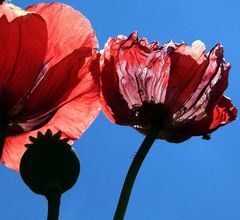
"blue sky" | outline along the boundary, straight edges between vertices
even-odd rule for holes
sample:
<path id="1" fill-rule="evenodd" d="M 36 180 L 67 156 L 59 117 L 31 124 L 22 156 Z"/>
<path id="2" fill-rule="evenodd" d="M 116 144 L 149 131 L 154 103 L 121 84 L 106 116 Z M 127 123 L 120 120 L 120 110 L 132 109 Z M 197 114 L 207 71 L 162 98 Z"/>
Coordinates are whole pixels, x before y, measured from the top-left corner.
<path id="1" fill-rule="evenodd" d="M 240 220 L 240 175 L 239 120 L 214 132 L 210 141 L 204 141 L 199 137 L 195 137 L 181 144 L 170 144 L 164 141 L 156 141 L 147 157 L 137 178 L 126 215 L 125 220 Z M 223 44 L 225 52 L 225 59 L 232 64 L 228 88 L 226 93 L 238 108 L 240 107 L 239 93 L 240 73 L 240 58 L 239 53 L 240 25 L 239 2 L 235 0 L 212 0 L 193 1 L 187 0 L 178 1 L 140 0 L 103 1 L 95 0 L 66 0 L 62 2 L 72 6 L 83 13 L 91 22 L 97 34 L 101 50 L 109 37 L 123 34 L 127 35 L 136 30 L 150 41 L 157 40 L 162 44 L 170 40 L 177 42 L 185 41 L 189 44 L 198 39 L 203 40 L 209 51 L 218 41 Z M 74 188 L 63 195 L 60 216 L 60 220 L 108 220 L 112 219 L 124 179 L 132 159 L 144 137 L 131 128 L 118 126 L 109 122 L 101 113 L 94 123 L 74 145 L 81 159 L 81 173 L 78 181 Z M 34 194 L 25 186 L 18 173 L 8 169 L 0 164 L 0 218 L 4 220 L 41 220 L 46 219 L 47 205 L 45 198 Z M 23 7 L 41 2 L 33 0 L 18 1 L 14 0 L 14 4 Z"/>

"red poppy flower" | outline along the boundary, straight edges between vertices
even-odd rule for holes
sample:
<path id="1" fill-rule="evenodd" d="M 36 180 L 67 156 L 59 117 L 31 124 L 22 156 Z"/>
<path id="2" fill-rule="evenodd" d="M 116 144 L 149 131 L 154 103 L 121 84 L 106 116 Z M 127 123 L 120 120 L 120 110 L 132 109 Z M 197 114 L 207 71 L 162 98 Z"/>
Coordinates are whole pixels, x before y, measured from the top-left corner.
<path id="1" fill-rule="evenodd" d="M 110 38 L 105 47 L 100 59 L 101 75 L 101 98 L 102 108 L 107 117 L 112 121 L 121 125 L 128 125 L 132 126 L 143 134 L 148 134 L 153 127 L 158 127 L 160 131 L 157 138 L 164 139 L 170 142 L 181 142 L 195 135 L 205 135 L 211 133 L 219 127 L 233 121 L 236 117 L 237 111 L 229 99 L 224 96 L 223 93 L 227 86 L 230 67 L 230 63 L 225 63 L 223 56 L 223 49 L 222 45 L 218 44 L 207 54 L 205 52 L 205 45 L 200 41 L 193 42 L 192 46 L 187 46 L 184 42 L 178 45 L 171 42 L 161 46 L 156 42 L 148 43 L 146 39 L 138 39 L 137 33 L 133 33 L 127 39 L 124 35 L 116 38 Z"/>
<path id="2" fill-rule="evenodd" d="M 11 4 L 4 2 L 0 4 L 0 69 L 1 73 L 0 88 L 0 103 L 1 101 L 0 113 L 1 123 L 0 121 L 2 143 L 1 150 L 1 161 L 7 166 L 18 171 L 20 159 L 25 150 L 24 144 L 27 144 L 29 135 L 36 136 L 38 130 L 44 133 L 47 129 L 51 129 L 55 133 L 60 130 L 64 136 L 73 140 L 79 137 L 90 124 L 99 111 L 98 84 L 94 75 L 98 72 L 97 60 L 98 54 L 96 49 L 98 45 L 94 32 L 88 20 L 80 13 L 65 5 L 58 3 L 33 5 L 26 10 L 23 10 Z"/>

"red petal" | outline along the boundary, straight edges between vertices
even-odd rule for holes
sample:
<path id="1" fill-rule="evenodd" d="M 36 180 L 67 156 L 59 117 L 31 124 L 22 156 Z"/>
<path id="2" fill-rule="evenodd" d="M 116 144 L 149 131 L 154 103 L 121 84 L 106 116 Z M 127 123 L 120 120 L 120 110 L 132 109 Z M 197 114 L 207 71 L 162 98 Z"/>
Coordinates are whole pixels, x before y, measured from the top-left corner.
<path id="1" fill-rule="evenodd" d="M 145 39 L 138 39 L 137 34 L 133 33 L 129 38 L 122 36 L 108 41 L 101 57 L 101 72 L 102 92 L 101 96 L 102 108 L 104 112 L 110 120 L 119 124 L 128 125 L 132 126 L 143 134 L 147 134 L 155 122 L 161 129 L 158 138 L 165 139 L 170 142 L 182 142 L 194 135 L 203 135 L 212 132 L 217 128 L 232 121 L 236 118 L 236 109 L 229 100 L 223 97 L 223 93 L 227 86 L 230 65 L 225 63 L 223 56 L 223 49 L 221 45 L 216 45 L 209 54 L 205 54 L 205 45 L 199 41 L 194 42 L 190 48 L 184 44 L 176 45 L 171 42 L 164 46 L 160 46 L 156 43 L 148 44 Z"/>
<path id="2" fill-rule="evenodd" d="M 123 98 L 119 91 L 118 83 L 118 79 L 115 68 L 115 63 L 113 59 L 109 60 L 106 57 L 106 60 L 103 56 L 100 58 L 104 60 L 102 60 L 101 83 L 101 96 L 100 94 L 102 109 L 103 111 L 109 119 L 113 122 L 115 122 L 121 124 L 132 124 L 134 120 L 134 116 L 128 106 L 126 102 Z"/>
<path id="3" fill-rule="evenodd" d="M 9 22 L 10 22 L 16 18 L 17 17 L 26 15 L 30 12 L 28 12 L 12 4 L 4 2 L 0 3 L 0 19 L 2 16 L 6 16 L 6 17 L 8 21 Z"/>
<path id="4" fill-rule="evenodd" d="M 210 130 L 212 131 L 216 129 L 221 126 L 225 125 L 236 119 L 237 115 L 237 109 L 233 105 L 231 102 L 231 100 L 223 96 L 216 106 L 213 111 L 213 118 L 212 122 L 210 126 Z"/>
<path id="5" fill-rule="evenodd" d="M 62 133 L 62 138 L 66 137 L 72 140 L 79 138 L 82 134 L 89 126 L 94 119 L 100 111 L 100 107 L 98 101 L 98 97 L 89 95 L 88 97 L 81 96 L 72 101 L 60 108 L 51 120 L 45 125 L 39 129 L 16 136 L 10 137 L 6 137 L 1 160 L 6 166 L 17 171 L 19 171 L 20 160 L 22 156 L 26 149 L 25 144 L 29 142 L 29 136 L 36 137 L 38 131 L 45 133 L 47 129 L 51 129 L 53 133 L 55 133 L 60 130 Z"/>
<path id="6" fill-rule="evenodd" d="M 26 98 L 20 103 L 23 107 L 17 118 L 20 125 L 26 130 L 30 130 L 40 126 L 42 128 L 17 136 L 7 137 L 4 146 L 2 158 L 2 162 L 13 169 L 18 170 L 20 159 L 25 150 L 24 144 L 28 143 L 28 139 L 29 135 L 36 136 L 37 131 L 45 132 L 49 128 L 54 132 L 61 130 L 64 136 L 74 139 L 78 138 L 87 127 L 88 127 L 99 111 L 99 91 L 97 78 L 99 73 L 99 68 L 96 64 L 97 60 L 97 51 L 96 53 L 97 41 L 94 32 L 88 20 L 79 13 L 67 6 L 57 3 L 51 4 L 40 4 L 27 9 L 30 11 L 34 11 L 38 13 L 43 17 L 47 24 L 48 36 L 48 55 L 43 63 L 45 64 L 33 88 Z"/>
<path id="7" fill-rule="evenodd" d="M 236 119 L 237 115 L 237 110 L 235 106 L 231 103 L 231 100 L 224 96 L 222 96 L 220 100 L 213 110 L 209 111 L 206 116 L 199 120 L 190 121 L 189 123 L 191 124 L 185 126 L 188 128 L 182 130 L 184 130 L 191 136 L 207 134 L 212 132 L 218 128 L 219 127 L 227 124 Z"/>
<path id="8" fill-rule="evenodd" d="M 212 110 L 216 103 L 222 97 L 223 93 L 227 86 L 229 69 L 230 69 L 230 65 L 224 63 L 223 58 L 223 49 L 221 45 L 216 45 L 210 53 L 208 57 L 209 61 L 208 60 L 208 65 L 202 78 L 197 88 L 184 104 L 183 111 L 177 112 L 175 118 L 178 121 L 180 121 L 192 119 L 199 120 L 207 115 L 208 112 Z"/>
<path id="9" fill-rule="evenodd" d="M 98 85 L 95 83 L 93 74 L 98 73 L 98 69 L 90 70 L 91 64 L 96 57 L 92 52 L 91 48 L 82 48 L 77 50 L 73 53 L 65 58 L 60 62 L 56 65 L 49 69 L 47 73 L 40 83 L 25 102 L 22 112 L 21 117 L 25 119 L 32 118 L 35 116 L 39 116 L 48 112 L 51 113 L 66 103 L 75 98 L 82 95 L 87 96 L 91 93 L 98 97 Z"/>
<path id="10" fill-rule="evenodd" d="M 119 81 L 119 86 L 120 92 L 124 97 L 128 104 L 131 109 L 134 106 L 141 106 L 144 100 L 149 102 L 153 101 L 157 103 L 163 103 L 165 99 L 166 89 L 167 84 L 168 80 L 168 72 L 170 63 L 169 61 L 169 57 L 167 52 L 169 45 L 164 48 L 161 47 L 155 42 L 148 44 L 145 39 L 138 39 L 136 33 L 132 33 L 126 41 L 122 43 L 116 57 L 116 70 L 118 75 Z"/>
<path id="11" fill-rule="evenodd" d="M 18 110 L 18 106 L 17 106 L 9 112 L 14 106 L 26 93 L 33 85 L 37 77 L 42 66 L 47 47 L 47 32 L 45 23 L 40 16 L 33 14 L 28 14 L 28 15 L 15 18 L 12 22 L 8 22 L 5 16 L 0 18 L 0 52 L 0 60 L 1 78 L 0 82 L 1 92 L 1 101 L 4 105 L 9 115 L 13 114 Z"/>
<path id="12" fill-rule="evenodd" d="M 44 134 L 47 129 L 51 129 L 55 134 L 58 130 L 62 131 L 63 137 L 67 137 L 74 140 L 80 137 L 81 135 L 88 127 L 98 114 L 100 110 L 98 81 L 96 80 L 96 76 L 90 72 L 99 73 L 98 64 L 96 64 L 98 60 L 94 60 L 95 55 L 89 54 L 83 61 L 81 56 L 85 56 L 84 49 L 77 51 L 49 70 L 52 74 L 50 74 L 48 79 L 60 101 L 54 98 L 54 91 L 53 94 L 51 88 L 46 91 L 41 89 L 42 84 L 44 88 L 45 83 L 41 84 L 39 88 L 35 90 L 35 92 L 27 101 L 24 106 L 27 109 L 23 109 L 22 116 L 24 116 L 24 113 L 30 115 L 34 113 L 34 109 L 39 114 L 34 117 L 19 124 L 25 131 L 33 129 L 33 127 L 38 126 L 45 122 L 43 126 L 36 130 L 28 132 L 18 136 L 6 137 L 2 157 L 2 162 L 7 166 L 17 171 L 18 171 L 21 157 L 26 149 L 24 145 L 29 142 L 28 139 L 29 136 L 36 136 L 37 132 L 40 131 Z M 55 82 L 50 76 L 56 76 L 56 72 L 60 74 L 59 78 L 55 79 Z M 31 108 L 31 104 L 37 107 L 39 104 L 39 110 L 37 109 Z M 80 55 L 82 62 L 76 63 Z M 58 94 L 57 88 L 61 90 L 62 94 Z M 71 65 L 74 65 L 76 69 L 71 69 Z M 66 72 L 69 72 L 69 80 L 67 77 Z M 49 102 L 53 102 L 56 106 L 54 107 Z M 46 100 L 42 99 L 40 98 L 45 96 Z M 53 95 L 47 96 L 48 92 Z M 42 114 L 40 114 L 42 107 L 43 109 Z M 39 101 L 42 100 L 42 102 L 38 102 L 38 98 L 39 96 Z M 53 108 L 48 111 L 47 108 Z M 46 123 L 49 118 L 50 122 Z M 63 75 L 62 76 L 60 70 L 62 71 Z M 75 85 L 70 84 L 75 82 Z M 63 71 L 67 69 L 68 67 L 68 71 Z M 46 89 L 48 86 L 46 82 Z M 61 88 L 62 85 L 65 88 Z M 72 86 L 76 86 L 73 89 Z"/>
<path id="13" fill-rule="evenodd" d="M 22 156 L 26 149 L 24 145 L 29 142 L 28 137 L 31 136 L 36 136 L 38 131 L 45 133 L 47 129 L 51 129 L 55 134 L 58 130 L 62 131 L 63 138 L 66 137 L 70 138 L 72 140 L 79 138 L 82 134 L 89 126 L 98 114 L 100 110 L 99 100 L 98 93 L 98 88 L 92 82 L 90 75 L 83 80 L 84 83 L 78 85 L 75 90 L 71 94 L 74 99 L 69 99 L 67 103 L 58 110 L 47 124 L 37 130 L 31 131 L 18 136 L 6 137 L 1 161 L 7 166 L 17 171 L 19 170 L 19 166 L 20 160 Z"/>
<path id="14" fill-rule="evenodd" d="M 114 39 L 110 38 L 106 44 L 100 61 L 101 75 L 101 102 L 103 111 L 111 121 L 115 122 L 119 124 L 126 124 L 126 125 L 130 124 L 134 124 L 135 117 L 133 113 L 129 107 L 127 102 L 123 97 L 119 90 L 119 78 L 117 74 L 116 66 L 119 48 L 120 48 L 122 43 L 127 42 L 126 37 L 121 35 Z"/>
<path id="15" fill-rule="evenodd" d="M 138 40 L 137 33 L 132 33 L 127 40 L 125 36 L 119 36 L 118 38 L 109 40 L 106 45 L 102 57 L 102 69 L 101 73 L 102 87 L 102 100 L 103 110 L 111 120 L 116 121 L 120 124 L 138 124 L 142 122 L 137 122 L 139 119 L 134 116 L 134 108 L 139 107 L 146 101 L 149 102 L 154 101 L 157 103 L 164 103 L 168 79 L 169 61 L 167 53 L 169 49 L 174 46 L 171 42 L 163 47 L 161 47 L 155 42 L 148 44 L 145 39 Z"/>
<path id="16" fill-rule="evenodd" d="M 34 12 L 41 15 L 47 24 L 48 34 L 48 48 L 47 55 L 45 61 L 47 63 L 46 70 L 57 63 L 62 59 L 72 53 L 75 49 L 85 47 L 98 48 L 98 43 L 95 36 L 95 33 L 92 28 L 90 23 L 81 13 L 66 5 L 59 3 L 50 3 L 52 4 L 41 3 L 27 8 L 27 12 L 28 11 Z"/>
<path id="17" fill-rule="evenodd" d="M 171 108 L 171 112 L 175 112 L 180 109 L 184 104 L 194 92 L 198 86 L 201 81 L 206 69 L 208 64 L 207 59 L 205 52 L 205 48 L 204 44 L 200 41 L 194 41 L 191 47 L 184 44 L 182 44 L 175 50 L 170 54 L 171 60 L 171 65 L 170 74 L 166 97 L 167 97 L 165 104 Z"/>
<path id="18" fill-rule="evenodd" d="M 97 69 L 89 69 L 93 67 L 91 64 L 96 58 L 96 52 L 97 42 L 95 33 L 87 19 L 78 12 L 67 6 L 59 3 L 54 3 L 50 4 L 40 4 L 27 9 L 36 13 L 40 13 L 46 21 L 49 35 L 48 43 L 49 42 L 47 58 L 46 59 L 47 62 L 42 71 L 42 76 L 37 83 L 34 89 L 24 104 L 24 108 L 22 111 L 21 120 L 32 119 L 25 126 L 30 128 L 36 125 L 39 126 L 39 122 L 49 119 L 56 110 L 63 105 L 73 99 L 83 94 L 85 96 L 91 95 L 98 96 L 98 86 L 94 81 L 95 76 L 93 74 L 97 75 L 100 71 Z M 80 91 L 78 87 L 81 87 Z M 83 93 L 84 90 L 86 94 Z"/>

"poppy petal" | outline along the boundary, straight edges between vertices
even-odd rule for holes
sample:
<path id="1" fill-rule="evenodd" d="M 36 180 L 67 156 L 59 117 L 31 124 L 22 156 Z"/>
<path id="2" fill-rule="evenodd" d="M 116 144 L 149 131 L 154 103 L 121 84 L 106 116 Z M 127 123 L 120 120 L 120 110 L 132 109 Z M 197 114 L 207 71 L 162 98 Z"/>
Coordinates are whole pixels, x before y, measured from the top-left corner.
<path id="1" fill-rule="evenodd" d="M 45 3 L 39 3 L 41 4 L 34 5 L 26 9 L 27 11 L 34 12 L 42 16 L 42 18 L 46 21 L 47 25 L 48 35 L 48 48 L 47 55 L 45 61 L 47 64 L 45 67 L 45 72 L 52 66 L 59 62 L 62 59 L 72 53 L 75 49 L 85 47 L 98 48 L 98 43 L 96 39 L 94 30 L 92 28 L 90 23 L 81 13 L 66 5 L 59 3 L 53 3 L 49 4 Z M 88 40 L 91 38 L 91 41 Z"/>
<path id="2" fill-rule="evenodd" d="M 217 44 L 208 55 L 208 65 L 202 78 L 200 83 L 195 91 L 184 104 L 183 107 L 184 109 L 176 113 L 174 117 L 178 121 L 182 121 L 188 119 L 194 118 L 197 120 L 199 120 L 207 115 L 209 111 L 211 112 L 216 103 L 222 96 L 224 91 L 227 87 L 229 70 L 230 70 L 230 65 L 224 63 L 223 56 L 223 49 L 221 45 Z"/>
<path id="3" fill-rule="evenodd" d="M 69 78 L 64 75 L 59 83 L 60 87 L 54 86 L 53 91 L 56 87 L 62 91 L 62 97 L 59 96 L 60 101 L 59 101 L 50 95 L 49 99 L 44 95 L 49 94 L 43 89 L 37 89 L 35 95 L 31 96 L 24 105 L 23 112 L 27 112 L 27 115 L 34 116 L 34 109 L 37 111 L 37 115 L 33 118 L 25 119 L 23 123 L 19 122 L 19 124 L 26 133 L 19 135 L 6 137 L 2 157 L 2 162 L 7 166 L 17 171 L 19 168 L 19 163 L 22 155 L 26 149 L 24 146 L 28 141 L 28 137 L 31 136 L 35 137 L 38 131 L 45 133 L 47 129 L 51 129 L 53 133 L 60 131 L 62 132 L 62 137 L 74 140 L 80 137 L 84 131 L 88 128 L 91 123 L 100 111 L 99 96 L 99 89 L 97 79 L 99 70 L 98 63 L 97 54 L 89 56 L 85 60 L 83 69 L 79 69 L 77 65 L 81 66 L 81 63 L 77 64 L 76 61 L 79 61 L 79 55 L 82 61 L 83 51 L 80 49 L 49 70 L 53 69 L 51 76 L 57 75 L 55 73 L 61 74 L 61 69 L 63 74 L 68 67 Z M 46 100 L 42 99 L 43 102 L 38 102 L 40 110 L 32 108 L 30 107 L 36 100 L 40 101 L 42 96 L 44 96 Z M 58 78 L 55 79 L 50 77 L 48 83 L 55 83 Z M 48 103 L 49 100 L 57 105 L 54 107 Z M 28 106 L 33 111 L 33 112 L 28 112 Z M 45 106 L 44 111 L 41 111 L 41 106 Z M 73 65 L 77 68 L 72 68 L 72 73 L 70 66 Z M 71 84 L 64 85 L 69 80 Z M 39 129 L 31 131 L 34 127 Z M 51 94 L 51 89 L 46 90 Z M 51 107 L 49 111 L 46 110 L 50 107 Z M 96 72 L 96 76 L 92 74 Z M 65 88 L 61 89 L 61 85 Z M 72 85 L 73 82 L 77 85 Z M 56 89 L 56 96 L 58 93 Z M 76 86 L 73 89 L 72 86 Z M 41 98 L 38 100 L 38 96 Z"/>
<path id="4" fill-rule="evenodd" d="M 38 117 L 44 113 L 49 112 L 53 112 L 66 103 L 80 95 L 87 96 L 88 93 L 93 94 L 98 98 L 98 86 L 95 80 L 94 74 L 98 74 L 99 70 L 96 68 L 90 70 L 92 65 L 91 64 L 96 58 L 96 53 L 95 56 L 90 48 L 80 48 L 70 55 L 65 58 L 60 62 L 48 70 L 47 74 L 32 92 L 24 104 L 21 115 L 23 121 L 24 120 L 35 117 Z M 82 91 L 85 89 L 84 93 Z"/>
<path id="5" fill-rule="evenodd" d="M 190 136 L 194 136 L 199 135 L 208 134 L 214 131 L 218 128 L 231 122 L 236 119 L 237 115 L 237 111 L 236 107 L 232 104 L 230 99 L 224 96 L 222 96 L 218 103 L 211 112 L 210 112 L 204 117 L 200 120 L 190 122 L 189 124 L 185 126 L 185 129 L 184 129 L 187 134 L 188 132 Z"/>
<path id="6" fill-rule="evenodd" d="M 27 99 L 23 100 L 22 106 L 24 106 L 18 119 L 18 122 L 26 129 L 30 130 L 36 126 L 37 127 L 51 118 L 54 112 L 63 105 L 71 100 L 76 98 L 82 95 L 87 97 L 88 93 L 98 97 L 99 95 L 98 84 L 95 79 L 99 72 L 99 68 L 91 64 L 96 61 L 98 54 L 96 51 L 97 41 L 95 33 L 87 19 L 78 12 L 67 6 L 59 3 L 54 3 L 50 4 L 40 4 L 27 9 L 41 14 L 47 22 L 47 27 L 49 29 L 49 40 L 48 55 L 54 56 L 55 58 L 44 64 L 40 75 Z M 69 23 L 69 19 L 74 22 Z M 57 19 L 55 14 L 59 15 Z M 50 17 L 54 15 L 54 19 Z M 79 90 L 79 86 L 82 88 Z"/>
<path id="7" fill-rule="evenodd" d="M 112 71 L 115 71 L 115 62 L 112 58 L 110 61 L 106 58 L 102 63 L 104 66 L 102 70 L 101 80 L 102 88 L 100 96 L 101 99 L 100 99 L 102 107 L 102 111 L 106 114 L 111 121 L 114 122 L 121 124 L 126 124 L 133 123 L 134 117 L 131 110 L 129 108 L 127 103 L 123 98 L 119 91 L 118 86 L 119 88 L 117 74 L 112 74 Z"/>
<path id="8" fill-rule="evenodd" d="M 17 17 L 26 15 L 30 12 L 28 12 L 22 9 L 21 8 L 14 5 L 6 2 L 2 2 L 0 5 L 0 19 L 3 15 L 4 16 L 7 18 L 8 22 L 10 22 L 16 18 Z"/>
<path id="9" fill-rule="evenodd" d="M 237 118 L 237 110 L 235 106 L 231 103 L 231 100 L 224 96 L 220 99 L 220 100 L 216 106 L 213 110 L 213 119 L 209 129 L 212 131 L 219 127 L 229 123 Z"/>
<path id="10" fill-rule="evenodd" d="M 26 49 L 25 60 L 30 60 L 33 65 L 32 54 L 40 56 L 36 51 L 41 49 L 45 49 L 43 56 L 39 60 L 39 68 L 34 70 L 35 74 L 35 78 L 31 80 L 31 85 L 26 85 L 27 91 L 21 94 L 21 98 L 14 107 L 13 116 L 9 119 L 13 119 L 13 123 L 9 125 L 8 135 L 5 139 L 1 161 L 7 166 L 17 171 L 19 170 L 20 158 L 26 149 L 24 145 L 29 142 L 29 136 L 35 137 L 39 131 L 45 133 L 46 129 L 51 129 L 53 133 L 61 131 L 63 138 L 68 138 L 72 141 L 80 137 L 100 111 L 99 96 L 99 62 L 98 64 L 99 53 L 95 50 L 98 46 L 97 40 L 94 32 L 88 20 L 78 12 L 67 6 L 59 3 L 54 3 L 50 4 L 40 4 L 29 8 L 29 14 L 14 19 L 9 24 L 16 22 L 19 18 L 19 25 L 23 25 L 25 20 L 29 17 L 29 21 L 33 26 L 31 32 L 36 33 L 36 27 L 40 31 L 44 31 L 44 37 L 37 38 L 37 42 L 39 47 Z M 29 46 L 34 39 L 25 38 L 23 44 Z M 35 22 L 36 18 L 42 21 L 45 27 L 42 27 Z M 11 133 L 11 127 L 21 129 L 21 135 L 18 131 Z M 7 23 L 7 19 L 3 15 L 2 19 Z M 14 81 L 16 84 L 18 81 L 16 74 Z M 32 34 L 27 31 L 25 33 Z"/>
<path id="11" fill-rule="evenodd" d="M 98 103 L 98 99 L 95 95 L 89 94 L 85 96 L 80 96 L 66 104 L 58 110 L 47 124 L 36 130 L 31 131 L 17 136 L 6 137 L 1 160 L 6 166 L 14 170 L 19 171 L 19 166 L 21 158 L 26 149 L 25 144 L 29 143 L 29 136 L 36 137 L 39 131 L 45 133 L 49 128 L 54 133 L 62 131 L 61 138 L 69 138 L 72 140 L 79 138 L 82 134 L 89 126 L 96 117 L 100 110 L 100 107 Z M 79 87 L 77 88 L 82 89 L 82 94 L 87 91 L 83 88 Z M 92 87 L 92 89 L 96 89 L 96 87 Z"/>
<path id="12" fill-rule="evenodd" d="M 164 82 L 168 80 L 168 71 L 163 70 L 168 70 L 169 64 L 168 60 L 167 45 L 165 49 L 160 48 L 157 42 L 149 43 L 144 39 L 138 39 L 137 33 L 134 32 L 126 41 L 122 43 L 118 52 L 118 56 L 116 58 L 116 70 L 118 75 L 119 81 L 119 88 L 121 93 L 131 109 L 135 106 L 141 106 L 144 101 L 154 101 L 157 103 L 161 103 L 165 98 L 165 91 L 166 91 Z"/>
<path id="13" fill-rule="evenodd" d="M 47 34 L 46 23 L 40 16 L 33 14 L 28 14 L 24 16 L 17 17 L 9 23 L 5 16 L 0 17 L 0 26 L 1 30 L 0 35 L 0 60 L 1 78 L 0 82 L 1 92 L 1 101 L 4 102 L 5 111 L 10 115 L 19 110 L 18 101 L 24 97 L 35 81 L 42 66 L 47 47 Z"/>
<path id="14" fill-rule="evenodd" d="M 190 47 L 183 43 L 177 47 L 177 49 L 173 51 L 170 55 L 171 63 L 170 73 L 167 91 L 167 98 L 165 104 L 170 107 L 172 112 L 175 112 L 181 108 L 188 99 L 194 92 L 198 86 L 201 81 L 207 67 L 207 57 L 205 53 L 205 45 L 200 41 L 194 41 L 191 47 Z"/>
<path id="15" fill-rule="evenodd" d="M 101 99 L 102 107 L 103 112 L 108 115 L 109 119 L 113 122 L 116 122 L 120 124 L 129 124 L 134 120 L 134 116 L 129 108 L 127 103 L 124 99 L 119 91 L 119 80 L 118 76 L 116 72 L 116 68 L 115 66 L 117 61 L 116 60 L 117 52 L 122 42 L 128 39 L 122 35 L 115 39 L 110 38 L 106 44 L 104 51 L 100 58 L 101 80 L 102 89 L 100 95 Z"/>
<path id="16" fill-rule="evenodd" d="M 230 100 L 223 96 L 223 92 L 227 87 L 230 64 L 226 63 L 223 57 L 223 45 L 217 44 L 207 55 L 205 51 L 205 45 L 200 41 L 195 41 L 190 48 L 185 43 L 179 44 L 181 45 L 170 42 L 160 47 L 156 42 L 148 43 L 146 39 L 139 39 L 136 33 L 132 33 L 128 38 L 120 36 L 107 42 L 101 57 L 101 102 L 103 111 L 110 120 L 118 124 L 131 126 L 140 132 L 146 135 L 152 130 L 152 127 L 158 127 L 160 131 L 158 137 L 167 141 L 177 143 L 184 141 L 195 135 L 204 135 L 212 132 L 219 127 L 232 121 L 236 118 L 237 110 L 232 104 Z"/>
<path id="17" fill-rule="evenodd" d="M 176 46 L 172 43 L 167 44 L 163 47 L 160 47 L 157 42 L 149 43 L 144 39 L 138 39 L 138 35 L 135 31 L 127 38 L 124 36 L 120 36 L 115 39 L 110 38 L 105 47 L 104 51 L 101 57 L 102 62 L 101 66 L 103 66 L 101 71 L 102 91 L 102 108 L 114 122 L 115 119 L 120 124 L 129 124 L 130 121 L 132 125 L 141 123 L 141 119 L 136 116 L 137 112 L 136 109 L 143 105 L 144 101 L 151 102 L 162 103 L 165 101 L 169 72 L 170 61 L 168 55 L 169 49 Z M 111 116 L 113 111 L 114 113 L 113 117 Z M 120 116 L 125 114 L 124 118 Z"/>

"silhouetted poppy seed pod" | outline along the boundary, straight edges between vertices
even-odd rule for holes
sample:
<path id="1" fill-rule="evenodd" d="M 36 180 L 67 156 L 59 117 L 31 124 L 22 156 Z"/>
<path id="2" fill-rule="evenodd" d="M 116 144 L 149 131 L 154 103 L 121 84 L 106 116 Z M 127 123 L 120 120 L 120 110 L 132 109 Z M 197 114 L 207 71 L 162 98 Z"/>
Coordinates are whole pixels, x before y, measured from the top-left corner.
<path id="1" fill-rule="evenodd" d="M 20 168 L 20 173 L 24 181 L 29 187 L 32 191 L 38 194 L 46 195 L 48 190 L 55 188 L 60 194 L 70 189 L 75 183 L 79 175 L 80 169 L 80 163 L 78 158 L 75 152 L 72 147 L 68 144 L 66 139 L 60 139 L 61 131 L 53 135 L 51 131 L 52 130 L 48 130 L 44 135 L 39 131 L 37 137 L 29 137 L 32 143 L 27 145 L 27 149 L 21 159 Z"/>

